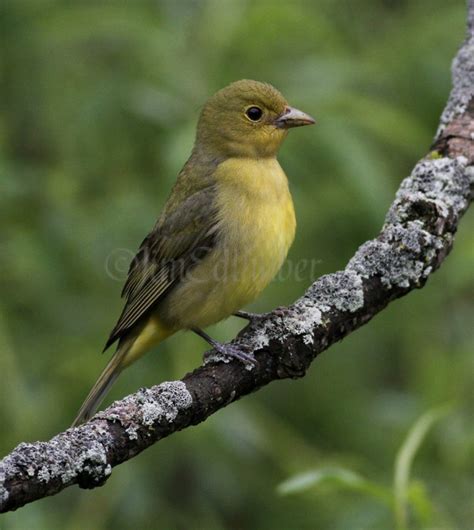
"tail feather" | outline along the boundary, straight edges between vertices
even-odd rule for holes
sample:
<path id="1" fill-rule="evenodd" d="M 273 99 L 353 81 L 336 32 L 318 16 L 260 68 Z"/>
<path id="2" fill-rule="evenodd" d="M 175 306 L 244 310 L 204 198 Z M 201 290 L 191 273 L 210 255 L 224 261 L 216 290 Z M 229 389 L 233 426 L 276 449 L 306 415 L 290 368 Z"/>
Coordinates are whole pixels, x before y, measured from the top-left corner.
<path id="1" fill-rule="evenodd" d="M 118 377 L 125 366 L 123 362 L 132 344 L 126 343 L 118 346 L 119 347 L 105 368 L 97 381 L 93 387 L 82 405 L 71 427 L 75 427 L 84 422 L 86 422 L 93 416 L 113 384 Z"/>
<path id="2" fill-rule="evenodd" d="M 165 339 L 169 336 L 174 333 L 174 329 L 166 327 L 157 318 L 150 318 L 147 322 L 131 331 L 126 337 L 122 338 L 116 351 L 92 389 L 81 407 L 77 416 L 72 425 L 74 427 L 89 420 L 94 414 L 110 388 L 120 374 L 122 370 L 134 362 L 146 352 L 151 347 Z"/>

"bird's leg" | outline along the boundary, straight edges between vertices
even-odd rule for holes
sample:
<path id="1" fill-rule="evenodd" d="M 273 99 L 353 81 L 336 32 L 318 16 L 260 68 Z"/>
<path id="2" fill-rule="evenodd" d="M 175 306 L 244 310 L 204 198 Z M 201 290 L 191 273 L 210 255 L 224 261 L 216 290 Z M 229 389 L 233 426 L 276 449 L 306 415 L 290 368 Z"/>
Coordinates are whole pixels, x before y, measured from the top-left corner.
<path id="1" fill-rule="evenodd" d="M 217 351 L 222 354 L 236 359 L 242 362 L 246 363 L 250 363 L 256 365 L 257 363 L 254 357 L 244 352 L 236 346 L 229 344 L 223 344 L 217 341 L 211 337 L 200 328 L 194 328 L 191 330 L 198 335 L 211 345 Z"/>
<path id="2" fill-rule="evenodd" d="M 237 311 L 233 314 L 234 316 L 248 320 L 252 322 L 263 318 L 266 314 L 262 314 L 250 312 L 240 310 L 238 311 Z"/>

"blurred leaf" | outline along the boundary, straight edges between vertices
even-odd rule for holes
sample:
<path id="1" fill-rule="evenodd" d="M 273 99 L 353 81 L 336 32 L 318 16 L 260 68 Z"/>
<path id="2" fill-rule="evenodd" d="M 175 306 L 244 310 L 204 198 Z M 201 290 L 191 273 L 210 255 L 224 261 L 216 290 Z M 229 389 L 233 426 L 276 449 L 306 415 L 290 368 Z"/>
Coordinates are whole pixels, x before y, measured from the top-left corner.
<path id="1" fill-rule="evenodd" d="M 285 481 L 278 486 L 277 491 L 280 495 L 288 495 L 301 493 L 313 488 L 317 488 L 326 485 L 333 487 L 336 490 L 352 490 L 372 496 L 390 505 L 391 499 L 389 490 L 377 484 L 370 481 L 358 474 L 348 469 L 335 467 L 333 468 L 323 468 L 305 472 L 297 475 Z"/>
<path id="2" fill-rule="evenodd" d="M 408 529 L 408 513 L 410 494 L 410 477 L 413 461 L 426 436 L 435 423 L 447 415 L 451 410 L 451 406 L 446 405 L 431 410 L 422 415 L 415 423 L 408 433 L 396 457 L 394 476 L 394 493 L 395 513 L 398 530 L 404 530 Z M 429 502 L 423 489 L 419 487 L 412 489 L 412 498 L 420 513 L 425 513 L 430 511 Z"/>

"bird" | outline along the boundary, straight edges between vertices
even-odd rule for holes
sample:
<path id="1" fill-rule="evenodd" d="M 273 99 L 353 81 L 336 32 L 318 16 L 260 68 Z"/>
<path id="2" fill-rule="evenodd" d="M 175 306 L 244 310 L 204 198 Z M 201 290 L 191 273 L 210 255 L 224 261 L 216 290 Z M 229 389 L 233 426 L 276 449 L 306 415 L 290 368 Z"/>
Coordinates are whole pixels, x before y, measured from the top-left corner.
<path id="1" fill-rule="evenodd" d="M 256 298 L 281 268 L 295 235 L 296 224 L 294 208 L 287 177 L 276 158 L 279 149 L 290 128 L 314 124 L 315 120 L 309 115 L 289 105 L 283 95 L 269 83 L 243 79 L 232 83 L 216 92 L 203 106 L 198 121 L 194 145 L 190 156 L 179 174 L 161 213 L 151 232 L 144 239 L 131 263 L 122 294 L 125 299 L 123 310 L 103 350 L 118 342 L 116 350 L 81 407 L 72 426 L 78 425 L 90 419 L 121 372 L 153 347 L 180 330 L 193 330 L 220 353 L 246 363 L 256 363 L 254 357 L 231 344 L 221 344 L 208 335 L 203 329 L 232 315 L 253 319 L 255 315 L 240 310 Z"/>

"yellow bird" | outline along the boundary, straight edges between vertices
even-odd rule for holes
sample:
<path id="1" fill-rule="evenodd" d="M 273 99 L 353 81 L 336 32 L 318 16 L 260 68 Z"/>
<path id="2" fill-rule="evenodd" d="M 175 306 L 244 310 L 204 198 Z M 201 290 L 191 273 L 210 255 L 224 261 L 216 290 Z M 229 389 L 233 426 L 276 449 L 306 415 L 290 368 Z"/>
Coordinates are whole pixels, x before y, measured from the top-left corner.
<path id="1" fill-rule="evenodd" d="M 118 340 L 117 350 L 87 397 L 73 425 L 89 420 L 120 372 L 151 348 L 179 330 L 193 330 L 220 352 L 246 362 L 255 362 L 252 357 L 232 346 L 220 344 L 201 330 L 233 314 L 247 318 L 252 314 L 237 311 L 255 299 L 276 274 L 284 261 L 295 234 L 295 215 L 286 175 L 275 157 L 290 128 L 312 124 L 315 120 L 300 110 L 290 107 L 280 92 L 271 85 L 251 80 L 239 80 L 220 90 L 207 101 L 200 114 L 195 142 L 191 155 L 180 173 L 156 225 L 142 243 L 132 263 L 122 294 L 126 299 L 125 307 L 106 344 L 106 348 Z"/>

